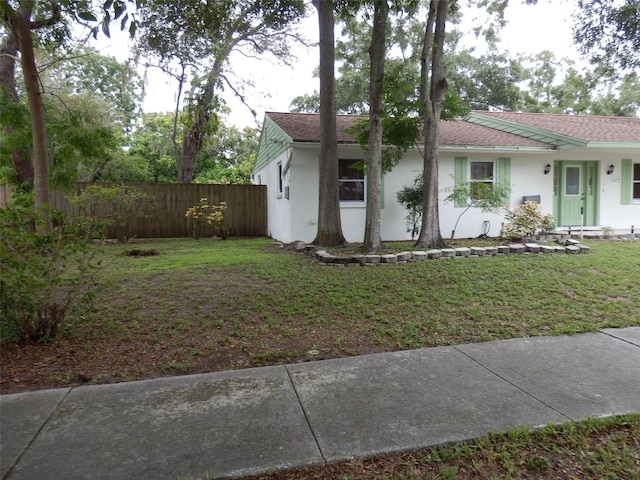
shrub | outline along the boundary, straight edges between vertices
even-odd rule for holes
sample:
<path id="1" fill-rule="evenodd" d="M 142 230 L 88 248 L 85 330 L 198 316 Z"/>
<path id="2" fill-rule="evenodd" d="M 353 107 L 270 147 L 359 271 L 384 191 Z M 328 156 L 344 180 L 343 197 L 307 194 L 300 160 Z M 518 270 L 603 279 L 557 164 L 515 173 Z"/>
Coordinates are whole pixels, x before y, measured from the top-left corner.
<path id="1" fill-rule="evenodd" d="M 197 239 L 204 235 L 205 229 L 209 226 L 213 231 L 213 235 L 225 239 L 228 237 L 228 229 L 222 225 L 224 220 L 224 211 L 226 208 L 226 203 L 221 201 L 219 205 L 210 205 L 207 198 L 201 198 L 197 204 L 189 208 L 185 213 L 185 217 L 192 220 L 192 227 L 193 237 Z"/>
<path id="2" fill-rule="evenodd" d="M 520 240 L 530 238 L 542 232 L 552 231 L 554 228 L 554 218 L 549 214 L 544 215 L 539 204 L 535 202 L 526 202 L 512 210 L 508 211 L 505 217 L 507 221 L 503 226 L 501 232 L 501 237 L 512 240 Z"/>
<path id="3" fill-rule="evenodd" d="M 153 197 L 140 191 L 134 187 L 125 185 L 107 186 L 91 185 L 78 196 L 71 198 L 71 203 L 78 208 L 80 214 L 101 223 L 106 227 L 112 227 L 119 242 L 125 243 L 131 238 L 135 237 L 138 220 L 149 217 L 156 206 Z"/>
<path id="4" fill-rule="evenodd" d="M 46 341 L 55 337 L 74 303 L 78 303 L 91 290 L 93 269 L 98 265 L 94 262 L 95 244 L 94 238 L 100 234 L 94 224 L 81 217 L 70 221 L 56 211 L 57 225 L 50 232 L 37 227 L 43 224 L 43 219 L 34 213 L 33 207 L 20 200 L 13 199 L 7 207 L 0 210 L 0 340 L 24 343 Z"/>
<path id="5" fill-rule="evenodd" d="M 397 194 L 398 202 L 409 212 L 405 218 L 406 220 L 407 232 L 411 234 L 412 241 L 418 233 L 421 225 L 423 205 L 423 179 L 422 175 L 418 175 L 414 180 L 413 185 L 404 186 Z"/>

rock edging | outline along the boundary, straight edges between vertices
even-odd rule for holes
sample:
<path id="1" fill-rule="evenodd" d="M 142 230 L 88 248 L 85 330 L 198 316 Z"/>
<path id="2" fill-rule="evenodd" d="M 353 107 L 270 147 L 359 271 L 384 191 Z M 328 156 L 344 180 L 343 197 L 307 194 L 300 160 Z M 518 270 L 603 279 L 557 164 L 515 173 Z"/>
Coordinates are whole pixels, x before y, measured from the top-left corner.
<path id="1" fill-rule="evenodd" d="M 578 240 L 567 239 L 562 241 L 557 240 L 558 245 L 549 245 L 534 243 L 512 244 L 484 247 L 468 247 L 433 249 L 401 252 L 393 254 L 360 254 L 341 256 L 331 254 L 322 248 L 299 241 L 288 244 L 289 248 L 314 257 L 320 264 L 327 265 L 354 266 L 378 266 L 436 259 L 472 258 L 483 257 L 491 257 L 501 255 L 534 254 L 538 255 L 562 253 L 567 254 L 586 254 L 590 252 L 590 247 L 582 244 Z"/>

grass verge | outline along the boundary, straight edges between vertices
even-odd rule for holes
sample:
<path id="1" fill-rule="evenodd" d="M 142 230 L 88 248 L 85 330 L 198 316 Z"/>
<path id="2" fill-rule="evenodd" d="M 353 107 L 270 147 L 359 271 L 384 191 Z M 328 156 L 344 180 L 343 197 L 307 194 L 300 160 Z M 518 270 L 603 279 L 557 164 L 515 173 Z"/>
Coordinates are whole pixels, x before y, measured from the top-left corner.
<path id="1" fill-rule="evenodd" d="M 622 479 L 640 479 L 640 413 L 599 419 L 587 419 L 581 422 L 552 425 L 533 431 L 523 428 L 513 429 L 506 433 L 492 434 L 472 441 L 391 456 L 355 460 L 345 463 L 273 474 L 249 478 L 253 480 L 292 480 L 296 479 L 321 480 L 358 480 L 373 479 L 384 480 L 453 479 L 457 480 L 480 479 L 510 480 L 521 479 L 549 480 L 554 479 L 581 480 Z"/>

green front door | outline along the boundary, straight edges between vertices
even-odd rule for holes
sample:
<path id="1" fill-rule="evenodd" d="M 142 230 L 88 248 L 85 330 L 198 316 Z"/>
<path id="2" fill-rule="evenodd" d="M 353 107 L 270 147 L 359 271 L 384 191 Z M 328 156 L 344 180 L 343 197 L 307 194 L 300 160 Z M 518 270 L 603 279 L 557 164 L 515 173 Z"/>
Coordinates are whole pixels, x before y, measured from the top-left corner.
<path id="1" fill-rule="evenodd" d="M 598 162 L 592 161 L 556 161 L 554 168 L 555 183 L 554 188 L 554 216 L 559 226 L 597 226 L 598 184 Z"/>

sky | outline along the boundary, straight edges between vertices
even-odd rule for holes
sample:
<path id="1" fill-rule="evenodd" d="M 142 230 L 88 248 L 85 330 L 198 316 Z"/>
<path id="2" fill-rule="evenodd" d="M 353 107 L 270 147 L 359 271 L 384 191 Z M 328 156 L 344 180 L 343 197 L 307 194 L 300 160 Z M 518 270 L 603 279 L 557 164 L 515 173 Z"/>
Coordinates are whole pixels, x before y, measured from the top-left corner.
<path id="1" fill-rule="evenodd" d="M 319 88 L 319 80 L 312 75 L 318 63 L 318 49 L 300 47 L 296 50 L 296 59 L 291 67 L 277 64 L 272 58 L 248 59 L 234 52 L 230 59 L 230 67 L 239 78 L 253 83 L 254 87 L 247 87 L 244 93 L 248 102 L 256 112 L 258 121 L 262 121 L 265 111 L 288 111 L 292 98 L 303 94 L 310 93 Z M 522 5 L 519 0 L 512 0 L 505 14 L 507 25 L 501 32 L 502 46 L 512 54 L 522 53 L 533 54 L 549 49 L 558 57 L 568 57 L 578 61 L 579 57 L 576 47 L 572 43 L 571 21 L 572 1 L 540 0 L 538 5 Z M 155 69 L 148 71 L 148 81 L 143 108 L 144 112 L 165 112 L 174 110 L 177 84 L 168 76 Z M 249 109 L 238 100 L 228 91 L 223 95 L 231 112 L 224 121 L 240 128 L 247 126 L 255 127 L 256 123 Z M 103 54 L 112 55 L 122 61 L 126 59 L 128 50 L 126 35 L 113 32 L 111 41 L 101 42 L 99 47 Z M 301 22 L 301 30 L 312 44 L 318 41 L 317 16 L 313 13 Z M 470 32 L 462 41 L 470 47 L 478 43 Z M 470 28 L 474 23 L 469 18 Z"/>

